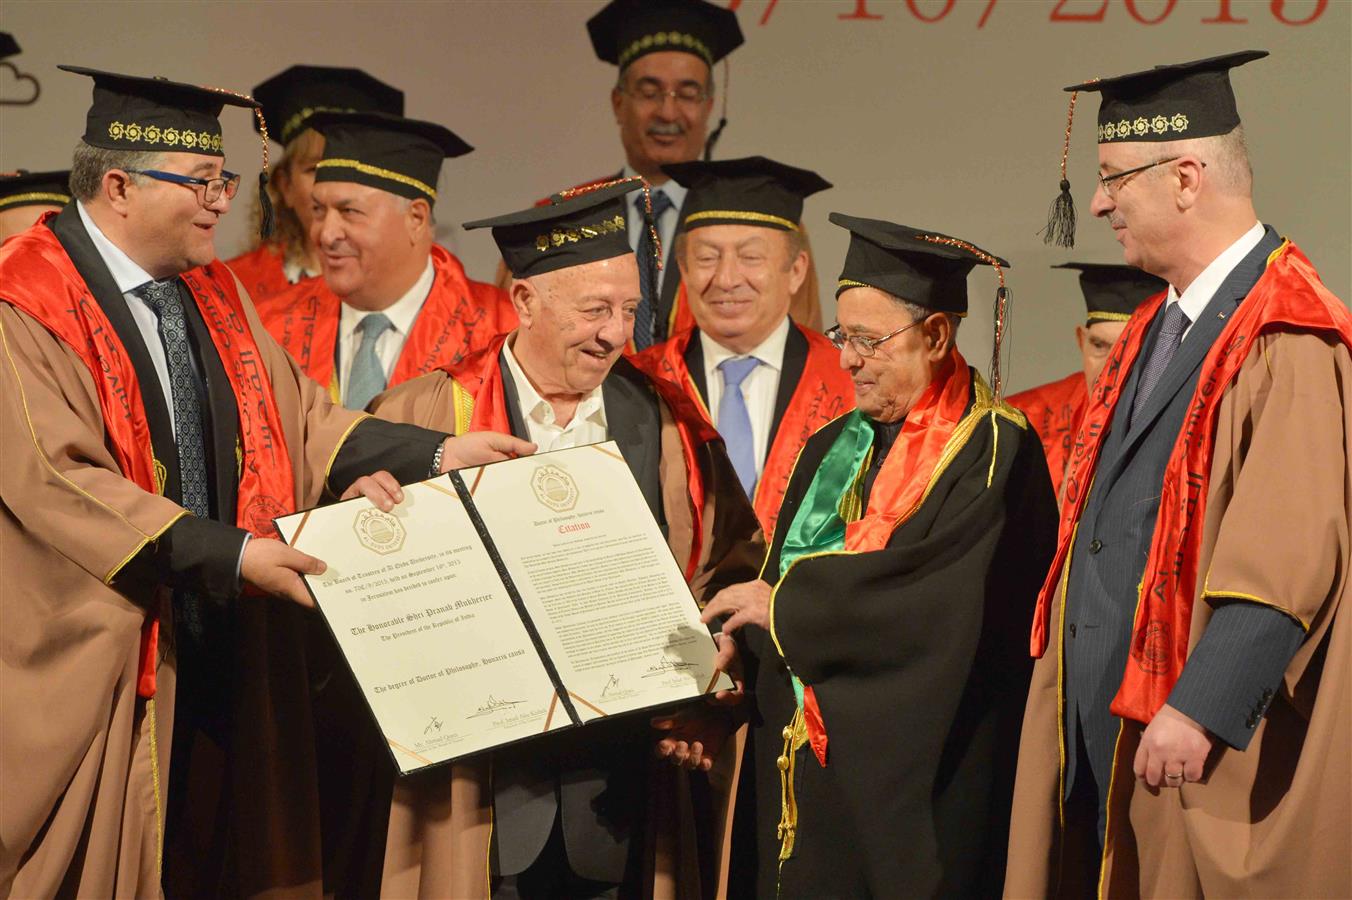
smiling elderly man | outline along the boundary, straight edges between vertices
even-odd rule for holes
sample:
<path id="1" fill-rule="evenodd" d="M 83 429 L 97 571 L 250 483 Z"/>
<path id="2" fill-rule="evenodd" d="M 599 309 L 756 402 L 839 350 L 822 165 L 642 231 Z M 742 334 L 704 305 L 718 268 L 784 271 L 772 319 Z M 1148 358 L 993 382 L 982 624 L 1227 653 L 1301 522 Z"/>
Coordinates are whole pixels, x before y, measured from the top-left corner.
<path id="1" fill-rule="evenodd" d="M 93 78 L 93 99 L 71 169 L 73 201 L 0 247 L 0 418 L 4 463 L 0 470 L 0 554 L 6 563 L 0 650 L 0 893 L 16 896 L 159 896 L 163 887 L 173 896 L 260 895 L 275 889 L 321 893 L 305 627 L 300 607 L 262 598 L 271 593 L 310 606 L 300 575 L 322 573 L 324 564 L 278 540 L 271 518 L 308 506 L 380 465 L 408 479 L 448 465 L 502 458 L 501 452 L 465 453 L 475 442 L 375 420 L 334 406 L 263 329 L 240 283 L 215 256 L 214 235 L 240 180 L 224 168 L 219 117 L 224 105 L 256 107 L 246 96 L 160 79 L 62 67 Z M 499 436 L 501 450 L 529 450 L 528 444 Z"/>
<path id="2" fill-rule="evenodd" d="M 746 681 L 756 703 L 751 744 L 743 766 L 753 780 L 739 796 L 738 817 L 753 827 L 736 832 L 733 857 L 758 861 L 734 888 L 734 896 L 787 897 L 991 896 L 1000 890 L 1019 723 L 1029 672 L 1021 635 L 1052 549 L 1055 505 L 1040 444 L 1021 414 L 999 400 L 955 348 L 957 324 L 967 311 L 967 275 L 980 263 L 1003 269 L 1007 264 L 968 243 L 933 232 L 833 213 L 830 218 L 852 234 L 837 294 L 838 325 L 828 332 L 853 380 L 857 408 L 819 429 L 805 444 L 789 484 L 761 579 L 728 588 L 706 606 L 706 622 L 726 616 L 723 632 L 740 631 L 760 660 Z"/>
<path id="3" fill-rule="evenodd" d="M 1352 317 L 1296 246 L 1258 219 L 1253 202 L 1253 177 L 1231 80 L 1232 70 L 1268 53 L 1247 51 L 1080 83 L 1065 90 L 1098 92 L 1098 183 L 1090 209 L 1113 229 L 1127 263 L 1168 281 L 1169 288 L 1136 310 L 1097 381 L 1065 483 L 1058 551 L 1041 593 L 1031 641 L 1036 665 L 1023 732 L 1006 889 L 1014 896 L 1103 896 L 1352 896 L 1348 787 L 1352 780 L 1352 680 L 1348 676 L 1352 545 L 1349 541 L 1349 396 L 1352 392 Z"/>
<path id="4" fill-rule="evenodd" d="M 467 224 L 466 228 L 489 227 L 514 276 L 510 290 L 521 327 L 473 358 L 392 389 L 372 404 L 373 412 L 393 420 L 464 431 L 508 431 L 535 443 L 543 451 L 615 439 L 697 600 L 753 575 L 762 551 L 755 518 L 718 437 L 677 388 L 639 372 L 622 355 L 631 335 L 639 294 L 639 267 L 627 239 L 625 196 L 641 184 L 633 179 L 519 213 Z M 672 857 L 654 860 L 651 841 L 670 838 L 672 823 L 659 812 L 668 793 L 653 787 L 680 777 L 664 764 L 654 773 L 654 733 L 646 720 L 619 720 L 601 728 L 498 752 L 484 759 L 401 783 L 396 790 L 381 893 L 391 896 L 484 896 L 489 892 L 506 897 L 649 896 L 652 878 L 669 879 Z M 698 893 L 698 874 L 681 874 L 682 889 Z"/>
<path id="5" fill-rule="evenodd" d="M 441 125 L 376 112 L 312 114 L 307 124 L 325 137 L 323 158 L 318 162 L 312 191 L 311 238 L 318 252 L 324 278 L 307 280 L 258 304 L 259 312 L 267 328 L 309 374 L 346 407 L 361 410 L 382 390 L 467 356 L 516 324 L 506 292 L 468 278 L 458 258 L 434 243 L 436 186 L 443 159 L 468 154 L 472 148 Z"/>

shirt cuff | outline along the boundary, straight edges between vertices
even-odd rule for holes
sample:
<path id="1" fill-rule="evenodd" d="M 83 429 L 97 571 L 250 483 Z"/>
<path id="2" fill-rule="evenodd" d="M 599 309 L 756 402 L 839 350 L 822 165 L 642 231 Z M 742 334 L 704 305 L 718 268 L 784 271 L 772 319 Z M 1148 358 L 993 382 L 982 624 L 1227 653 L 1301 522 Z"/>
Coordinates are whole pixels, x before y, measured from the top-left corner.
<path id="1" fill-rule="evenodd" d="M 235 577 L 236 589 L 236 595 L 240 594 L 244 588 L 242 577 L 242 565 L 244 553 L 247 546 L 252 537 L 251 533 L 245 531 L 240 547 L 236 565 L 236 573 Z"/>

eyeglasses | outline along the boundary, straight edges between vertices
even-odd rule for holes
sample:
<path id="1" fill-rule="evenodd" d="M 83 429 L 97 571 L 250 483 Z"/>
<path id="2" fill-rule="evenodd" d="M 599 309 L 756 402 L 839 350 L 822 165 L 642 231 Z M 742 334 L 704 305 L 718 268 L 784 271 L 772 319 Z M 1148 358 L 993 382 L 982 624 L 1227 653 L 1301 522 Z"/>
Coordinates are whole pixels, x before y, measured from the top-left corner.
<path id="1" fill-rule="evenodd" d="M 1155 167 L 1176 161 L 1183 157 L 1175 156 L 1150 163 L 1107 176 L 1098 175 L 1099 183 L 1105 194 L 1111 199 L 1115 199 L 1118 192 L 1127 183 L 1124 179 Z M 1206 168 L 1206 162 L 1201 162 L 1202 167 Z"/>
<path id="2" fill-rule="evenodd" d="M 625 88 L 624 93 L 634 99 L 646 104 L 660 105 L 669 97 L 679 105 L 696 106 L 708 100 L 709 93 L 703 86 L 687 82 L 671 90 L 664 89 L 662 85 L 654 81 L 645 79 Z"/>
<path id="3" fill-rule="evenodd" d="M 144 175 L 160 181 L 203 188 L 199 196 L 204 206 L 219 201 L 223 193 L 227 199 L 234 199 L 240 184 L 241 176 L 227 171 L 222 171 L 221 176 L 209 179 L 204 179 L 158 170 L 147 170 L 125 169 L 128 173 Z"/>
<path id="4" fill-rule="evenodd" d="M 896 336 L 924 322 L 924 319 L 919 319 L 880 338 L 875 339 L 857 335 L 845 335 L 838 324 L 833 326 L 826 332 L 826 336 L 838 350 L 843 350 L 847 342 L 861 358 L 870 358 L 874 356 L 878 346 Z"/>

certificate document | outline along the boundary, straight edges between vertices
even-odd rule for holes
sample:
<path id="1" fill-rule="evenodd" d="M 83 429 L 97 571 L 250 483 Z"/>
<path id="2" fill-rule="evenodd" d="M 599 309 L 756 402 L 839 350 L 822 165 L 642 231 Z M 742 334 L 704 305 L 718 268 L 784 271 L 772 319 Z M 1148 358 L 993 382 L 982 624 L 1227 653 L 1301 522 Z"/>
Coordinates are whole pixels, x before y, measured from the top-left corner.
<path id="1" fill-rule="evenodd" d="M 733 686 L 714 666 L 716 647 L 682 575 L 627 465 L 612 441 L 465 469 L 403 488 L 405 500 L 388 514 L 361 498 L 276 519 L 286 542 L 327 562 L 326 573 L 304 579 L 374 714 L 400 772 L 406 773 L 607 716 L 646 710 Z"/>

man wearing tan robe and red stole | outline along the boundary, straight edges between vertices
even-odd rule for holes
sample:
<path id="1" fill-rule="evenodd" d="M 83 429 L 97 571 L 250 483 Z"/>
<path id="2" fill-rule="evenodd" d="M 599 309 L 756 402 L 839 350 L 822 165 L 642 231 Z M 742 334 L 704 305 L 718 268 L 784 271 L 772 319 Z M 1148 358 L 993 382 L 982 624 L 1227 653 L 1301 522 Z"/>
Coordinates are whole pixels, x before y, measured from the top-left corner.
<path id="1" fill-rule="evenodd" d="M 1099 92 L 1099 181 L 1090 210 L 1112 226 L 1128 263 L 1163 278 L 1171 287 L 1136 310 L 1095 385 L 1066 477 L 1057 554 L 1039 598 L 1030 647 L 1037 661 L 1023 727 L 1006 885 L 1008 896 L 1188 897 L 1343 897 L 1352 895 L 1351 818 L 1347 801 L 1352 782 L 1352 634 L 1346 609 L 1352 565 L 1349 439 L 1352 434 L 1352 318 L 1296 246 L 1259 221 L 1252 204 L 1252 176 L 1230 79 L 1232 69 L 1268 54 L 1249 51 L 1084 83 L 1066 90 Z"/>
<path id="2" fill-rule="evenodd" d="M 1021 413 L 1000 401 L 998 368 L 989 387 L 955 348 L 957 324 L 968 308 L 967 278 L 977 265 L 993 266 L 998 282 L 995 346 L 999 349 L 1006 315 L 1005 262 L 969 243 L 931 231 L 834 213 L 829 218 L 851 232 L 838 290 L 838 325 L 829 332 L 854 383 L 856 407 L 810 436 L 795 467 L 760 579 L 724 590 L 705 607 L 704 617 L 737 634 L 760 664 L 747 671 L 746 687 L 755 708 L 738 798 L 730 896 L 768 898 L 988 897 L 1000 891 L 1019 724 L 1031 667 L 1023 652 L 1021 633 L 1052 550 L 1056 509 L 1040 444 Z"/>
<path id="3" fill-rule="evenodd" d="M 465 225 L 490 228 L 514 275 L 511 292 L 522 325 L 477 356 L 395 388 L 372 403 L 379 416 L 462 432 L 501 428 L 532 441 L 543 451 L 615 439 L 698 600 L 753 574 L 760 552 L 755 516 L 713 429 L 675 386 L 643 374 L 622 358 L 639 298 L 638 264 L 626 238 L 625 195 L 642 185 L 636 178 L 515 214 Z M 387 895 L 533 897 L 694 896 L 711 889 L 716 867 L 696 850 L 699 843 L 718 845 L 722 839 L 694 833 L 687 813 L 678 807 L 685 776 L 653 757 L 657 735 L 646 720 L 620 720 L 558 740 L 537 741 L 404 781 L 395 786 L 382 890 Z M 706 824 L 726 823 L 716 810 Z"/>
<path id="4" fill-rule="evenodd" d="M 808 258 L 800 226 L 804 198 L 831 186 L 814 173 L 760 157 L 667 165 L 665 171 L 688 190 L 674 253 L 697 325 L 632 358 L 637 368 L 680 385 L 719 432 L 766 535 L 772 535 L 785 488 L 801 447 L 814 430 L 854 406 L 850 375 L 839 365 L 839 352 L 824 336 L 794 323 L 788 315 L 791 296 L 808 274 Z"/>
<path id="5" fill-rule="evenodd" d="M 223 105 L 257 107 L 248 97 L 168 81 L 65 67 L 94 79 L 93 101 L 71 171 L 73 202 L 0 247 L 0 429 L 4 443 L 0 542 L 7 565 L 0 644 L 0 895 L 157 897 L 162 875 L 171 894 L 248 896 L 280 889 L 320 896 L 318 835 L 302 624 L 308 602 L 299 574 L 323 572 L 323 563 L 276 540 L 271 518 L 318 501 L 322 494 L 389 463 L 408 476 L 501 453 L 460 455 L 473 444 L 407 426 L 395 426 L 334 407 L 263 330 L 241 286 L 213 252 L 214 228 L 238 188 L 238 177 L 223 169 L 219 115 Z M 529 446 L 501 437 L 504 452 Z"/>
<path id="6" fill-rule="evenodd" d="M 1133 310 L 1147 299 L 1165 290 L 1167 285 L 1158 278 L 1129 266 L 1082 263 L 1068 263 L 1052 267 L 1077 270 L 1087 310 L 1086 323 L 1075 328 L 1076 341 L 1082 358 L 1083 369 L 1056 381 L 1023 391 L 1008 398 L 1009 404 L 1023 411 L 1042 442 L 1054 488 L 1058 498 L 1075 436 L 1087 407 L 1089 390 L 1102 368 Z"/>
<path id="7" fill-rule="evenodd" d="M 507 293 L 491 285 L 469 280 L 459 260 L 434 242 L 433 210 L 442 160 L 471 152 L 472 148 L 441 125 L 377 113 L 320 112 L 311 116 L 307 123 L 324 136 L 324 155 L 317 165 L 312 195 L 311 238 L 318 250 L 323 274 L 259 303 L 258 310 L 267 328 L 312 379 L 327 387 L 336 401 L 351 409 L 364 409 L 375 395 L 410 378 L 458 361 L 516 325 Z"/>

